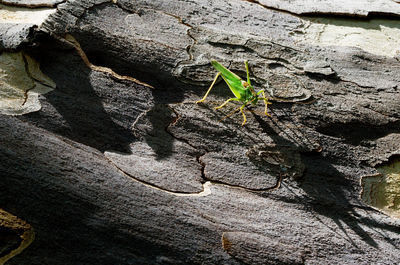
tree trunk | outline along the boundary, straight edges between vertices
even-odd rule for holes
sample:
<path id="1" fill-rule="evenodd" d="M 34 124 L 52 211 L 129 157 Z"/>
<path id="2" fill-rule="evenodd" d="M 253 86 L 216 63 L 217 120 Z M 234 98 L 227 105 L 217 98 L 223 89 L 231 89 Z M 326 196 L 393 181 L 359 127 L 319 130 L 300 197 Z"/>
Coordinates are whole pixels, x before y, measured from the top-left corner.
<path id="1" fill-rule="evenodd" d="M 25 221 L 34 229 L 35 237 L 29 246 L 6 264 L 396 264 L 400 259 L 400 158 L 400 69 L 399 65 L 400 27 L 395 17 L 400 14 L 400 3 L 390 0 L 381 5 L 335 1 L 327 6 L 323 0 L 316 6 L 299 1 L 189 0 L 169 1 L 116 1 L 87 0 L 83 1 L 40 1 L 29 5 L 21 1 L 2 1 L 12 10 L 12 5 L 29 6 L 32 12 L 44 12 L 42 6 L 49 6 L 44 23 L 17 22 L 0 27 L 2 84 L 0 107 L 0 208 Z M 250 79 L 256 90 L 264 89 L 271 103 L 265 116 L 263 99 L 244 111 L 247 121 L 242 127 L 243 118 L 238 109 L 242 104 L 233 101 L 217 111 L 215 107 L 234 96 L 223 80 L 214 87 L 205 101 L 198 104 L 217 72 L 209 63 L 213 58 L 246 80 L 245 60 L 249 61 Z M 10 254 L 10 246 L 21 247 L 15 237 L 7 237 L 12 230 L 22 237 L 25 230 L 1 223 L 0 238 L 5 239 L 0 255 Z"/>

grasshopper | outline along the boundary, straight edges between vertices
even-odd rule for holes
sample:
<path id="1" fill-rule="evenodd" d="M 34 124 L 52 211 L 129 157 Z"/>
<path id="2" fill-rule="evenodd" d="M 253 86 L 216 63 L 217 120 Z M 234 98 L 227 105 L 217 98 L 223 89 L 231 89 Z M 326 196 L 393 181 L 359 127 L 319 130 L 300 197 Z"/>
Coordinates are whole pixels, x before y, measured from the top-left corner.
<path id="1" fill-rule="evenodd" d="M 235 97 L 229 99 L 219 106 L 214 109 L 219 109 L 223 107 L 231 101 L 238 101 L 243 103 L 239 109 L 243 116 L 243 121 L 242 126 L 244 126 L 247 120 L 244 112 L 244 108 L 250 103 L 253 105 L 257 104 L 258 100 L 263 100 L 265 105 L 265 115 L 270 116 L 267 111 L 268 104 L 271 104 L 265 96 L 264 90 L 260 90 L 256 92 L 251 84 L 250 80 L 248 62 L 244 61 L 247 75 L 247 82 L 243 80 L 237 75 L 232 72 L 215 60 L 212 60 L 211 63 L 214 68 L 218 71 L 211 85 L 204 96 L 201 100 L 196 101 L 196 103 L 200 103 L 204 101 L 207 97 L 212 88 L 215 84 L 219 76 L 223 78 L 226 83 Z M 262 97 L 259 96 L 261 93 Z"/>

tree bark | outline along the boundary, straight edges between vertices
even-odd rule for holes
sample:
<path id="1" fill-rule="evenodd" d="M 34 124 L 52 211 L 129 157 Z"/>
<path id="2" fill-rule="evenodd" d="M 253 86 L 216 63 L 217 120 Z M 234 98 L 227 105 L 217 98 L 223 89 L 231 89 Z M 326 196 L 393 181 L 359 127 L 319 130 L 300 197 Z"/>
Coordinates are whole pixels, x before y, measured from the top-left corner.
<path id="1" fill-rule="evenodd" d="M 40 73 L 29 70 L 29 62 L 25 61 L 28 77 L 50 89 L 37 94 L 42 109 L 17 116 L 2 114 L 0 118 L 0 207 L 30 224 L 35 232 L 35 240 L 22 253 L 12 258 L 8 264 L 393 264 L 400 260 L 399 182 L 395 182 L 398 171 L 400 148 L 400 68 L 396 50 L 377 43 L 384 29 L 400 31 L 389 17 L 398 15 L 395 7 L 391 12 L 374 6 L 347 8 L 341 0 L 326 9 L 303 10 L 304 6 L 269 6 L 261 1 L 188 1 L 112 1 L 86 0 L 58 2 L 56 10 L 38 27 L 29 32 L 23 27 L 21 44 L 3 45 L 2 52 L 22 52 L 40 64 Z M 251 82 L 257 90 L 264 89 L 270 99 L 269 117 L 264 114 L 263 101 L 246 110 L 247 123 L 241 127 L 242 117 L 236 110 L 240 105 L 232 103 L 219 110 L 213 109 L 232 96 L 226 84 L 219 81 L 204 103 L 194 104 L 203 96 L 216 73 L 209 62 L 213 58 L 245 79 L 244 59 L 249 61 Z M 358 35 L 361 29 L 362 37 L 374 32 L 370 45 L 329 37 L 333 34 Z M 354 19 L 355 11 L 370 17 Z M 329 18 L 318 17 L 318 13 L 331 14 Z M 387 0 L 391 5 L 400 7 L 396 2 Z M 30 92 L 27 87 L 25 94 L 29 100 Z M 313 13 L 313 17 L 296 15 Z M 353 27 L 356 34 L 346 32 Z"/>

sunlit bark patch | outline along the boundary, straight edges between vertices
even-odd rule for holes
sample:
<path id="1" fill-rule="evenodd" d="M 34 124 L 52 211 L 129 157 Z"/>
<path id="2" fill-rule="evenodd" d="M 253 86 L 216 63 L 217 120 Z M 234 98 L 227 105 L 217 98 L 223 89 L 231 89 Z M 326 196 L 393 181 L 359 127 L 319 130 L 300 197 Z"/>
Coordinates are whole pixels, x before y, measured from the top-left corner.
<path id="1" fill-rule="evenodd" d="M 400 54 L 399 43 L 400 45 L 400 29 L 397 21 L 393 20 L 377 19 L 365 20 L 359 21 L 361 20 L 338 18 L 310 18 L 305 20 L 303 33 L 297 36 L 298 40 L 308 43 L 321 46 L 341 46 L 356 47 L 372 54 L 390 57 L 399 58 Z"/>
<path id="2" fill-rule="evenodd" d="M 46 93 L 54 89 L 56 85 L 52 80 L 41 72 L 38 63 L 30 57 L 22 53 L 23 52 L 13 53 L 3 52 L 0 56 L 0 114 L 15 115 L 20 115 L 40 110 L 41 106 L 37 95 Z"/>
<path id="3" fill-rule="evenodd" d="M 366 176 L 361 179 L 362 190 L 361 197 L 364 202 L 372 206 L 393 217 L 400 218 L 400 158 L 397 158 L 386 164 L 377 168 L 379 174 L 372 176 Z"/>

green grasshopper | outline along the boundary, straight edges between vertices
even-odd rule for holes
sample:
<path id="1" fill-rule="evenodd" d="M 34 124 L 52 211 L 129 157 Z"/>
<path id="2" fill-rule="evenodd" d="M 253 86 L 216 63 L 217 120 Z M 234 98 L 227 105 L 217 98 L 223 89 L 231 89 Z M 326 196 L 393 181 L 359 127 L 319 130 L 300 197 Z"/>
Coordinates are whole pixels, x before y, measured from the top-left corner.
<path id="1" fill-rule="evenodd" d="M 243 103 L 239 109 L 243 116 L 243 121 L 242 126 L 244 126 L 247 120 L 243 109 L 250 103 L 255 106 L 259 100 L 264 100 L 265 108 L 265 115 L 270 116 L 267 111 L 268 104 L 271 104 L 265 96 L 264 89 L 257 92 L 255 90 L 251 84 L 249 74 L 248 61 L 244 61 L 247 75 L 247 82 L 243 80 L 237 75 L 232 72 L 215 60 L 212 60 L 211 63 L 214 68 L 218 71 L 211 85 L 202 99 L 195 102 L 198 103 L 203 102 L 207 97 L 212 88 L 215 84 L 220 75 L 224 80 L 232 92 L 235 96 L 234 98 L 230 98 L 224 102 L 224 103 L 214 109 L 219 109 L 225 106 L 228 102 L 233 101 L 239 101 Z M 262 93 L 262 97 L 258 96 Z"/>

